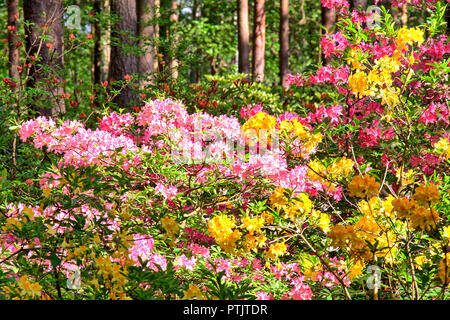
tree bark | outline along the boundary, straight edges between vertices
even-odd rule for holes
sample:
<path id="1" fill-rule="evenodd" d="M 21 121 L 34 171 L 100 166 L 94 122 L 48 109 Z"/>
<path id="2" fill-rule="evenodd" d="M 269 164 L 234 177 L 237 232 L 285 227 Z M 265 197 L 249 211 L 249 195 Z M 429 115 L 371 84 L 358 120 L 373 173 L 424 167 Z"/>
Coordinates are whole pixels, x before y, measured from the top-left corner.
<path id="1" fill-rule="evenodd" d="M 250 71 L 249 62 L 249 55 L 250 51 L 249 42 L 249 21 L 248 0 L 237 0 L 238 12 L 238 67 L 239 73 L 247 74 L 247 79 Z"/>
<path id="2" fill-rule="evenodd" d="M 408 8 L 406 4 L 403 4 L 401 8 L 402 8 L 401 21 L 402 27 L 406 27 L 407 26 L 408 18 Z"/>
<path id="3" fill-rule="evenodd" d="M 280 57 L 279 55 L 280 63 L 280 85 L 284 87 L 288 87 L 288 84 L 286 82 L 286 78 L 289 71 L 289 0 L 281 0 L 280 7 L 280 28 L 279 32 L 280 40 Z"/>
<path id="4" fill-rule="evenodd" d="M 178 23 L 178 1 L 176 0 L 172 0 L 171 3 L 171 10 L 170 19 L 171 23 L 170 30 L 171 33 L 175 33 L 177 32 L 177 28 L 176 24 Z M 178 73 L 178 61 L 174 55 L 172 53 L 172 57 L 170 57 L 170 65 L 172 77 L 173 79 L 177 79 L 179 74 Z M 175 36 L 173 39 L 172 48 L 175 48 L 177 44 L 178 40 L 179 39 Z"/>
<path id="5" fill-rule="evenodd" d="M 32 67 L 30 71 L 27 86 L 34 87 L 40 79 L 49 78 L 53 79 L 47 89 L 56 102 L 52 108 L 35 108 L 38 113 L 45 116 L 54 116 L 65 112 L 65 105 L 61 96 L 64 89 L 58 86 L 61 81 L 58 71 L 63 67 L 63 27 L 62 23 L 63 11 L 63 5 L 62 0 L 48 0 L 44 1 L 38 0 L 24 0 L 23 4 L 24 16 L 24 20 L 32 23 L 29 27 L 25 27 L 25 32 L 27 37 L 26 48 L 29 56 L 39 56 L 40 60 L 38 64 L 33 63 Z M 50 36 L 47 42 L 41 38 L 44 34 Z M 42 66 L 49 66 L 49 73 L 45 73 Z M 51 98 L 47 96 L 47 100 Z"/>
<path id="6" fill-rule="evenodd" d="M 94 35 L 95 39 L 93 54 L 93 81 L 94 85 L 99 85 L 101 82 L 101 65 L 102 59 L 101 36 L 101 32 L 98 15 L 99 16 L 101 12 L 101 0 L 94 0 L 93 8 L 95 15 L 95 20 L 92 26 L 92 31 Z"/>
<path id="7" fill-rule="evenodd" d="M 336 9 L 334 8 L 330 9 L 322 6 L 321 11 L 321 16 L 322 24 L 326 29 L 326 31 L 322 30 L 322 34 L 325 35 L 325 34 L 330 32 L 331 28 L 332 29 L 336 22 Z M 330 58 L 326 58 L 322 53 L 322 57 L 323 65 L 326 65 L 330 63 Z"/>
<path id="8" fill-rule="evenodd" d="M 155 0 L 137 0 L 137 4 L 138 34 L 140 38 L 140 42 L 139 47 L 145 51 L 139 57 L 138 65 L 139 73 L 142 77 L 140 84 L 142 88 L 152 83 L 148 78 L 155 70 L 154 66 L 155 62 L 155 46 L 152 44 L 155 38 L 155 28 L 152 21 L 155 16 Z"/>
<path id="9" fill-rule="evenodd" d="M 19 15 L 19 0 L 7 0 L 7 9 L 8 33 L 8 51 L 9 73 L 10 78 L 18 79 L 21 76 L 18 70 L 19 62 L 19 49 L 17 45 L 18 41 L 17 30 L 18 25 L 16 22 Z M 14 90 L 18 89 L 16 87 Z"/>
<path id="10" fill-rule="evenodd" d="M 137 56 L 134 54 L 126 52 L 121 48 L 124 45 L 135 46 L 136 42 L 135 38 L 137 33 L 136 4 L 136 0 L 111 0 L 111 13 L 115 14 L 119 17 L 119 21 L 112 29 L 111 35 L 112 39 L 111 52 L 111 56 L 109 72 L 109 81 L 116 81 L 123 80 L 126 75 L 138 74 L 138 63 Z M 131 85 L 126 85 L 121 91 L 113 100 L 120 107 L 132 107 L 132 103 L 137 101 L 137 97 L 132 88 Z"/>
<path id="11" fill-rule="evenodd" d="M 101 78 L 103 82 L 105 80 L 108 78 L 109 72 L 110 59 L 111 51 L 111 47 L 110 43 L 111 39 L 111 25 L 109 24 L 105 27 L 104 32 L 104 41 L 105 45 L 102 46 L 102 63 L 101 61 L 102 69 L 102 74 Z M 103 7 L 104 11 L 108 16 L 110 13 L 110 0 L 104 0 L 104 4 Z"/>
<path id="12" fill-rule="evenodd" d="M 259 82 L 263 82 L 264 78 L 265 52 L 265 0 L 255 0 L 254 11 L 253 41 L 253 76 L 252 74 L 253 81 Z"/>

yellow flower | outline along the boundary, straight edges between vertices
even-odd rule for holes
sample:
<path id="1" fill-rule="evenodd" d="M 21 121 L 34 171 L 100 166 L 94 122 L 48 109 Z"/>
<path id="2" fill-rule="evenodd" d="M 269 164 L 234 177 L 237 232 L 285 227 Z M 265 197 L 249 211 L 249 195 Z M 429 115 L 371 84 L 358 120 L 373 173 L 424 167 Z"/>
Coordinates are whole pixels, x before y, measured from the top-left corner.
<path id="1" fill-rule="evenodd" d="M 239 240 L 242 234 L 239 230 L 232 230 L 235 226 L 235 221 L 233 216 L 231 218 L 224 214 L 222 214 L 215 217 L 208 221 L 208 230 L 212 237 L 214 237 L 216 241 L 223 250 L 228 253 L 234 253 L 234 248 L 235 250 L 237 240 Z"/>
<path id="2" fill-rule="evenodd" d="M 446 227 L 443 227 L 443 237 L 448 240 L 450 239 L 450 225 Z"/>
<path id="3" fill-rule="evenodd" d="M 270 249 L 266 252 L 266 256 L 267 258 L 276 260 L 279 257 L 285 254 L 287 248 L 284 242 L 281 242 L 273 244 L 268 248 Z"/>
<path id="4" fill-rule="evenodd" d="M 362 274 L 362 270 L 364 269 L 365 265 L 364 261 L 363 261 L 359 259 L 352 259 L 350 260 L 351 266 L 348 270 L 348 277 L 353 280 L 353 279 Z"/>
<path id="5" fill-rule="evenodd" d="M 404 172 L 402 167 L 401 167 L 396 170 L 397 183 L 399 183 L 400 182 L 400 178 L 402 179 L 401 182 L 401 184 L 405 186 L 407 185 L 414 184 L 416 172 L 415 171 L 411 169 L 406 172 L 405 171 Z"/>
<path id="6" fill-rule="evenodd" d="M 288 199 L 287 198 L 284 194 L 285 189 L 281 187 L 280 187 L 276 189 L 275 190 L 269 199 L 269 201 L 272 207 L 279 209 L 286 205 L 288 203 Z"/>
<path id="7" fill-rule="evenodd" d="M 445 156 L 443 157 L 450 158 L 450 143 L 448 139 L 442 138 L 434 145 L 434 149 L 437 154 L 441 154 Z"/>
<path id="8" fill-rule="evenodd" d="M 352 196 L 361 197 L 360 198 L 377 196 L 380 185 L 372 176 L 366 175 L 358 175 L 353 178 L 348 187 L 349 191 Z"/>
<path id="9" fill-rule="evenodd" d="M 200 300 L 204 300 L 206 299 L 201 290 L 195 284 L 191 284 L 188 290 L 184 291 L 184 295 L 183 299 L 189 300 L 196 299 Z"/>
<path id="10" fill-rule="evenodd" d="M 267 114 L 264 112 L 259 112 L 246 121 L 242 127 L 243 134 L 249 141 L 249 145 L 254 145 L 259 141 L 262 136 L 262 134 L 266 134 L 268 139 L 267 141 L 270 142 L 270 137 L 269 139 L 270 132 L 274 131 L 276 126 L 276 118 Z"/>
<path id="11" fill-rule="evenodd" d="M 415 261 L 417 269 L 422 270 L 423 265 L 428 263 L 429 261 L 424 255 L 420 255 L 420 256 L 415 257 L 414 261 Z"/>
<path id="12" fill-rule="evenodd" d="M 251 218 L 247 216 L 242 219 L 243 226 L 248 230 L 249 234 L 253 234 L 252 235 L 256 232 L 259 232 L 260 230 L 264 225 L 264 219 L 262 218 Z"/>
<path id="13" fill-rule="evenodd" d="M 366 94 L 368 87 L 368 81 L 367 76 L 363 71 L 359 71 L 349 76 L 348 81 L 350 87 L 352 92 L 360 96 L 366 95 Z"/>
<path id="14" fill-rule="evenodd" d="M 414 200 L 407 199 L 406 197 L 403 197 L 392 200 L 392 205 L 394 209 L 394 210 L 399 218 L 408 218 L 413 211 L 418 207 L 418 203 Z"/>
<path id="15" fill-rule="evenodd" d="M 285 213 L 286 218 L 287 218 L 294 222 L 297 222 L 297 218 L 304 215 L 304 214 L 308 214 L 311 212 L 313 205 L 312 201 L 311 201 L 306 193 L 302 193 L 298 195 L 298 196 L 294 198 L 286 209 L 286 215 Z"/>
<path id="16" fill-rule="evenodd" d="M 413 44 L 411 43 L 416 42 L 419 44 L 423 43 L 424 39 L 424 32 L 418 28 L 412 28 L 408 29 L 407 27 L 403 27 L 398 31 L 397 36 L 395 40 L 398 47 L 400 49 L 404 48 L 407 44 Z"/>
<path id="17" fill-rule="evenodd" d="M 179 227 L 176 221 L 172 218 L 168 216 L 166 216 L 161 219 L 161 221 L 162 225 L 165 230 L 166 231 L 168 236 L 171 240 L 171 245 L 174 245 L 175 240 L 175 236 L 178 232 L 179 231 Z"/>
<path id="18" fill-rule="evenodd" d="M 448 252 L 447 252 L 445 257 L 441 260 L 438 269 L 438 275 L 442 282 L 447 284 L 450 283 L 450 253 Z"/>
<path id="19" fill-rule="evenodd" d="M 37 283 L 31 283 L 28 279 L 26 275 L 23 275 L 18 281 L 18 285 L 21 290 L 21 294 L 24 296 L 30 296 L 31 298 L 38 297 L 42 294 L 41 293 L 42 287 Z"/>
<path id="20" fill-rule="evenodd" d="M 414 210 L 410 216 L 411 224 L 413 228 L 419 228 L 422 230 L 430 230 L 436 228 L 436 224 L 439 220 L 440 219 L 438 214 L 434 208 L 427 208 L 420 206 Z"/>
<path id="21" fill-rule="evenodd" d="M 433 204 L 437 203 L 440 199 L 441 196 L 439 191 L 435 185 L 422 185 L 418 187 L 415 190 L 413 197 L 418 203 L 426 205 Z"/>

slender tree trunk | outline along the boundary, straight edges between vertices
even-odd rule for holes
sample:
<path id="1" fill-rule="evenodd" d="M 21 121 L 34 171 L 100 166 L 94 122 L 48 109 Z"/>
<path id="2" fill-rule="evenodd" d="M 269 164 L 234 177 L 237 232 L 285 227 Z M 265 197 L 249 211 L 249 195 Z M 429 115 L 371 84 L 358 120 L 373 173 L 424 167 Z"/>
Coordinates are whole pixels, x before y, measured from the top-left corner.
<path id="1" fill-rule="evenodd" d="M 8 51 L 9 73 L 9 77 L 12 78 L 18 79 L 20 76 L 18 69 L 19 63 L 19 49 L 17 45 L 18 41 L 17 30 L 18 25 L 16 22 L 19 16 L 19 0 L 7 0 L 7 9 L 8 31 Z M 14 90 L 18 89 L 16 87 Z"/>
<path id="2" fill-rule="evenodd" d="M 286 82 L 286 78 L 289 71 L 289 0 L 281 0 L 280 7 L 280 28 L 279 32 L 280 40 L 280 85 L 284 87 L 288 87 L 288 84 Z"/>
<path id="3" fill-rule="evenodd" d="M 252 74 L 253 81 L 259 82 L 263 82 L 264 78 L 265 54 L 265 0 L 255 0 L 254 11 L 253 41 L 253 76 Z"/>
<path id="4" fill-rule="evenodd" d="M 63 27 L 62 23 L 63 11 L 63 5 L 62 0 L 49 0 L 45 1 L 37 0 L 24 0 L 23 5 L 24 15 L 24 19 L 32 23 L 29 27 L 25 27 L 26 36 L 27 36 L 26 48 L 30 56 L 39 56 L 40 59 L 39 64 L 33 64 L 29 74 L 30 78 L 26 85 L 33 88 L 39 81 L 46 78 L 52 78 L 54 83 L 45 88 L 52 95 L 46 99 L 51 99 L 56 101 L 52 108 L 35 108 L 37 112 L 45 116 L 54 116 L 65 112 L 65 105 L 63 99 L 60 98 L 63 92 L 63 88 L 57 85 L 62 82 L 58 72 L 63 66 Z M 46 42 L 40 37 L 45 34 L 50 38 Z M 44 74 L 43 66 L 48 66 L 50 71 Z"/>
<path id="5" fill-rule="evenodd" d="M 111 0 L 111 13 L 115 14 L 119 17 L 119 21 L 112 29 L 111 36 L 113 43 L 111 46 L 111 57 L 109 73 L 109 80 L 114 81 L 123 80 L 126 75 L 138 74 L 138 63 L 137 56 L 134 54 L 125 52 L 121 47 L 123 45 L 128 45 L 132 46 L 136 45 L 136 40 L 135 40 L 137 28 L 136 9 L 136 4 L 135 0 Z M 131 85 L 127 85 L 122 90 L 114 99 L 114 102 L 118 104 L 121 107 L 131 107 L 133 102 L 137 101 L 136 96 Z"/>
<path id="6" fill-rule="evenodd" d="M 190 71 L 190 79 L 191 83 L 197 83 L 199 79 L 199 68 L 197 64 L 193 64 Z M 192 21 L 198 20 L 197 19 L 199 8 L 199 0 L 195 0 L 193 1 L 192 10 Z M 199 52 L 199 48 L 195 48 L 194 50 L 195 53 Z"/>
<path id="7" fill-rule="evenodd" d="M 322 24 L 326 29 L 327 31 L 322 30 L 322 34 L 325 35 L 325 34 L 330 32 L 331 28 L 332 29 L 336 22 L 336 12 L 335 8 L 330 9 L 322 6 L 321 16 L 322 20 Z M 329 64 L 330 60 L 330 58 L 326 58 L 322 53 L 322 57 L 323 65 L 325 65 Z"/>
<path id="8" fill-rule="evenodd" d="M 408 18 L 408 9 L 407 4 L 403 4 L 401 8 L 402 8 L 401 21 L 402 27 L 406 27 L 407 26 Z"/>
<path id="9" fill-rule="evenodd" d="M 93 81 L 94 85 L 99 85 L 101 82 L 101 70 L 102 64 L 101 66 L 102 59 L 101 36 L 101 31 L 99 23 L 99 16 L 101 12 L 101 0 L 94 0 L 93 8 L 95 15 L 95 20 L 92 26 L 92 31 L 94 35 L 95 39 L 93 54 Z"/>
<path id="10" fill-rule="evenodd" d="M 155 71 L 154 67 L 155 59 L 155 46 L 152 44 L 155 38 L 155 29 L 153 24 L 155 5 L 155 0 L 137 0 L 138 32 L 140 39 L 139 47 L 145 51 L 139 57 L 138 65 L 139 73 L 143 78 L 140 84 L 142 88 L 152 83 L 148 79 L 149 75 Z"/>
<path id="11" fill-rule="evenodd" d="M 447 34 L 450 35 L 450 4 L 448 4 L 446 10 L 445 14 L 445 18 L 447 23 Z"/>
<path id="12" fill-rule="evenodd" d="M 171 10 L 170 19 L 171 23 L 170 32 L 172 33 L 176 33 L 177 31 L 178 15 L 178 1 L 176 0 L 172 0 L 171 3 Z M 174 55 L 173 53 L 171 58 L 170 56 L 170 66 L 173 79 L 177 79 L 179 74 L 178 73 L 178 61 Z M 172 48 L 175 48 L 177 44 L 178 40 L 179 39 L 175 36 L 173 39 Z"/>
<path id="13" fill-rule="evenodd" d="M 238 10 L 238 48 L 239 56 L 238 67 L 239 73 L 247 74 L 247 79 L 250 71 L 249 64 L 249 54 L 250 50 L 249 45 L 249 15 L 248 0 L 237 0 Z"/>
<path id="14" fill-rule="evenodd" d="M 111 25 L 109 24 L 105 27 L 104 32 L 103 39 L 104 45 L 102 45 L 102 63 L 101 61 L 102 69 L 101 77 L 102 81 L 103 81 L 107 79 L 109 74 L 110 58 L 111 52 L 111 47 L 110 43 L 111 39 Z M 103 7 L 104 11 L 108 16 L 110 13 L 110 0 L 104 0 L 104 4 Z"/>

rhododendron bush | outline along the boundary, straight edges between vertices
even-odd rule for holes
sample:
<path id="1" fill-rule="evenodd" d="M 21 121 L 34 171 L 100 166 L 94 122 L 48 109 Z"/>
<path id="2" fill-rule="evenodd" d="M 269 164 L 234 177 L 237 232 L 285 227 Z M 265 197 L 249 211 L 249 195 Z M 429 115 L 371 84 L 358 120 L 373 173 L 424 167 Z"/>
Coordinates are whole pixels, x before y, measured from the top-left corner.
<path id="1" fill-rule="evenodd" d="M 42 153 L 50 164 L 46 173 L 39 177 L 40 197 L 33 202 L 2 202 L 0 221 L 0 298 L 65 299 L 441 299 L 449 298 L 450 266 L 450 177 L 450 124 L 449 39 L 442 32 L 443 1 L 412 1 L 412 5 L 428 7 L 431 16 L 425 25 L 395 29 L 391 17 L 386 11 L 376 27 L 369 27 L 371 16 L 362 11 L 349 12 L 347 1 L 322 1 L 324 6 L 338 8 L 339 21 L 335 33 L 324 36 L 321 42 L 323 52 L 332 62 L 311 74 L 295 74 L 288 77 L 289 91 L 296 94 L 326 94 L 323 103 L 312 103 L 303 111 L 273 114 L 263 105 L 242 106 L 238 115 L 212 115 L 207 112 L 190 113 L 182 102 L 171 98 L 151 99 L 142 107 L 131 112 L 111 112 L 102 117 L 95 128 L 87 127 L 83 122 L 39 117 L 25 121 L 16 128 L 19 139 Z"/>

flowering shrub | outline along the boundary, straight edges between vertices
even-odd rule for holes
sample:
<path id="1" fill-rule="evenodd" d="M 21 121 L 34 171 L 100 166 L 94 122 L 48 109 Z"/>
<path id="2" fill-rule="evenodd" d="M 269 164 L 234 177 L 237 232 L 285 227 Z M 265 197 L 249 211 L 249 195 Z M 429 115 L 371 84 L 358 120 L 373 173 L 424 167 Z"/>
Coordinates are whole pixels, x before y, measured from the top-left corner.
<path id="1" fill-rule="evenodd" d="M 428 0 L 424 5 L 433 6 L 434 13 L 425 26 L 395 30 L 387 13 L 378 29 L 364 28 L 364 21 L 348 13 L 348 1 L 323 1 L 326 6 L 340 8 L 339 32 L 322 40 L 325 56 L 334 57 L 331 65 L 321 67 L 316 73 L 291 75 L 288 79 L 292 92 L 327 89 L 327 104 L 309 106 L 307 112 L 271 114 L 261 105 L 247 105 L 232 115 L 209 114 L 205 111 L 190 113 L 182 102 L 169 98 L 148 100 L 143 107 L 128 113 L 114 112 L 103 116 L 94 129 L 79 121 L 65 121 L 42 117 L 25 121 L 16 128 L 21 141 L 32 145 L 51 164 L 39 180 L 39 198 L 34 201 L 2 204 L 0 220 L 0 298 L 13 299 L 413 299 L 449 298 L 447 289 L 450 279 L 449 126 L 448 37 L 441 34 L 443 4 Z"/>

